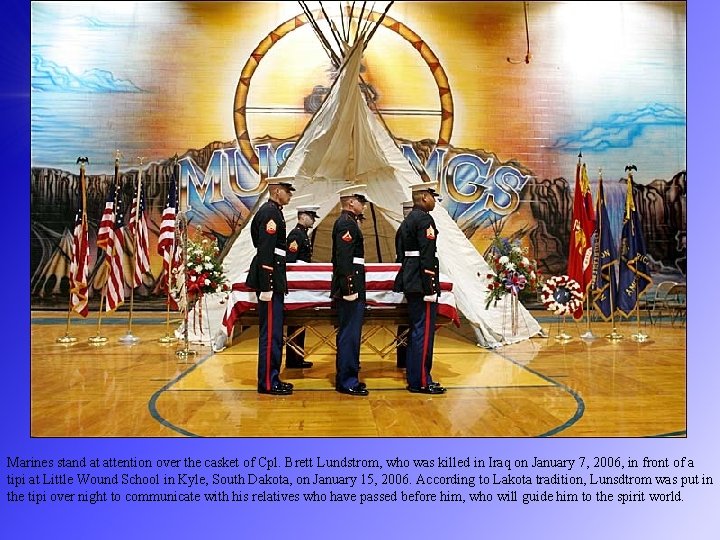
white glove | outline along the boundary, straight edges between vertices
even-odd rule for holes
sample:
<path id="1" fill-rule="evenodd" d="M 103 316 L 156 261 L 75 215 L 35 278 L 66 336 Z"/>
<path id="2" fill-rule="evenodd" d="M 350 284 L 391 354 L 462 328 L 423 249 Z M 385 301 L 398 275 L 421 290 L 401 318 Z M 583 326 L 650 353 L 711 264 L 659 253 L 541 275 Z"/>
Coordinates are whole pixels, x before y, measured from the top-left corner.
<path id="1" fill-rule="evenodd" d="M 273 292 L 271 291 L 261 291 L 259 295 L 259 300 L 267 302 L 272 300 L 272 296 Z"/>
<path id="2" fill-rule="evenodd" d="M 343 299 L 347 301 L 353 301 L 357 300 L 359 296 L 358 293 L 354 293 L 354 294 L 343 296 Z"/>
<path id="3" fill-rule="evenodd" d="M 431 295 L 427 295 L 423 297 L 423 300 L 426 302 L 430 302 L 434 303 L 438 301 L 438 297 L 437 294 L 433 294 Z"/>

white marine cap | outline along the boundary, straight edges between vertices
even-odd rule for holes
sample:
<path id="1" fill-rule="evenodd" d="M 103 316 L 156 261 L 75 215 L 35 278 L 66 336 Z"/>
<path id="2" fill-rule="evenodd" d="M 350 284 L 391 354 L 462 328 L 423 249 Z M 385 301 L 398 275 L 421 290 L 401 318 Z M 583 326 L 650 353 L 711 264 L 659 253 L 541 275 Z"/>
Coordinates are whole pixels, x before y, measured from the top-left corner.
<path id="1" fill-rule="evenodd" d="M 412 193 L 427 191 L 435 197 L 437 197 L 441 194 L 437 191 L 438 189 L 438 181 L 432 181 L 430 182 L 421 182 L 410 185 Z"/>
<path id="2" fill-rule="evenodd" d="M 307 214 L 315 218 L 319 218 L 317 212 L 321 206 L 315 205 L 305 205 L 303 206 L 298 206 L 297 209 L 298 214 L 303 213 Z"/>
<path id="3" fill-rule="evenodd" d="M 293 185 L 295 179 L 294 176 L 277 176 L 273 177 L 268 177 L 267 180 L 268 185 L 279 185 L 287 188 L 291 191 L 295 191 L 295 187 Z"/>
<path id="4" fill-rule="evenodd" d="M 355 184 L 344 187 L 337 192 L 340 198 L 349 197 L 354 197 L 363 203 L 367 202 L 371 202 L 367 194 L 366 188 L 366 184 Z"/>

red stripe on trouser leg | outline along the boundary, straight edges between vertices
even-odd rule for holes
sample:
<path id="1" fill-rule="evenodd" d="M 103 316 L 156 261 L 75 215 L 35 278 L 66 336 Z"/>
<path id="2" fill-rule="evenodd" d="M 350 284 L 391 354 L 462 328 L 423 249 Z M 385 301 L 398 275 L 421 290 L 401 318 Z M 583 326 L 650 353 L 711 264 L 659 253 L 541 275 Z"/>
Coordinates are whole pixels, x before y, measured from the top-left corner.
<path id="1" fill-rule="evenodd" d="M 425 367 L 426 363 L 428 348 L 430 325 L 430 320 L 429 316 L 430 310 L 430 302 L 425 302 L 426 306 L 425 323 L 423 345 L 423 349 L 421 361 L 421 386 L 423 387 L 427 386 L 427 376 Z"/>
<path id="2" fill-rule="evenodd" d="M 268 325 L 267 340 L 266 363 L 266 384 L 265 389 L 270 391 L 271 387 L 271 364 L 272 346 L 273 324 L 273 320 L 272 299 L 267 303 L 268 307 Z"/>

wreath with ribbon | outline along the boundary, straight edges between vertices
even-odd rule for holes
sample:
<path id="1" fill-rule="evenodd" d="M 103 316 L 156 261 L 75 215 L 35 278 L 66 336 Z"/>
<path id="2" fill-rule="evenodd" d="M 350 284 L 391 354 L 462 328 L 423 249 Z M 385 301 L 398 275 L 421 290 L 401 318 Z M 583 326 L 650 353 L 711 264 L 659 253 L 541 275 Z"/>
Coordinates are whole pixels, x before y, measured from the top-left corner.
<path id="1" fill-rule="evenodd" d="M 578 282 L 565 275 L 550 277 L 545 283 L 541 292 L 541 297 L 543 304 L 547 310 L 551 311 L 557 315 L 567 315 L 575 312 L 582 307 L 582 303 L 584 297 Z"/>

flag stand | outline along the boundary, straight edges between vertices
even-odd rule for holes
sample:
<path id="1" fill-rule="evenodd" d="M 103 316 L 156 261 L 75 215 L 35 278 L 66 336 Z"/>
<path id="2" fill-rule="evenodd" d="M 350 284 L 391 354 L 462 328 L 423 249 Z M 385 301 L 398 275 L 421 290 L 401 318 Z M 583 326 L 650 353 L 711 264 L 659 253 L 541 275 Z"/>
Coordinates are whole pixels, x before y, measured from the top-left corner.
<path id="1" fill-rule="evenodd" d="M 105 343 L 109 340 L 107 337 L 100 334 L 100 330 L 102 317 L 103 304 L 105 299 L 105 291 L 103 291 L 100 300 L 100 304 L 99 308 L 96 334 L 88 338 L 88 343 L 95 345 L 100 345 Z"/>
<path id="2" fill-rule="evenodd" d="M 637 333 L 631 335 L 631 339 L 636 342 L 641 343 L 648 341 L 649 336 L 641 331 L 640 325 L 639 302 L 639 297 L 636 297 L 636 301 L 635 306 L 637 318 Z M 637 287 L 636 292 L 637 294 Z"/>
<path id="3" fill-rule="evenodd" d="M 68 310 L 66 322 L 66 330 L 64 335 L 56 339 L 56 343 L 69 344 L 77 342 L 77 338 L 70 334 L 70 317 L 73 310 L 73 296 L 76 291 L 76 278 L 73 268 L 74 264 L 80 265 L 79 260 L 76 263 L 76 259 L 83 255 L 76 253 L 76 245 L 75 232 L 73 232 L 73 245 L 69 275 L 69 293 Z M 82 202 L 82 219 L 81 236 L 87 235 L 86 222 L 86 207 L 85 166 L 89 159 L 86 158 L 78 157 L 76 162 L 80 164 L 80 183 Z M 87 289 L 86 292 L 84 308 L 87 309 Z M 87 285 L 86 274 L 84 280 L 86 287 Z M 82 294 L 79 288 L 77 294 Z"/>
<path id="4" fill-rule="evenodd" d="M 556 340 L 564 343 L 573 340 L 572 336 L 565 331 L 565 323 L 566 315 L 563 315 L 561 320 L 562 324 L 559 323 L 559 333 L 555 337 Z"/>
<path id="5" fill-rule="evenodd" d="M 130 301 L 128 321 L 128 327 L 126 335 L 118 339 L 120 343 L 128 345 L 133 345 L 139 342 L 140 338 L 132 334 L 132 323 L 134 304 L 135 274 L 138 264 L 138 260 L 140 220 L 139 209 L 141 200 L 142 188 L 142 166 L 144 158 L 139 156 L 140 164 L 138 171 L 138 188 L 135 209 L 135 213 L 136 225 L 134 235 L 133 273 L 132 281 L 132 285 L 130 293 Z"/>
<path id="6" fill-rule="evenodd" d="M 77 342 L 77 338 L 71 335 L 70 334 L 70 316 L 72 309 L 72 287 L 70 290 L 70 297 L 68 305 L 68 309 L 66 327 L 66 331 L 64 336 L 58 337 L 56 340 L 57 343 L 66 344 Z"/>
<path id="7" fill-rule="evenodd" d="M 610 303 L 611 316 L 612 332 L 604 336 L 611 341 L 618 341 L 622 340 L 624 336 L 622 334 L 618 333 L 615 325 L 614 312 L 614 307 L 612 285 L 612 279 L 610 282 L 610 295 L 609 299 Z"/>
<path id="8" fill-rule="evenodd" d="M 118 341 L 123 344 L 129 345 L 133 345 L 139 342 L 140 338 L 132 334 L 132 324 L 133 306 L 134 288 L 131 288 L 130 297 L 130 302 L 128 322 L 128 327 L 126 335 L 120 337 Z"/>
<path id="9" fill-rule="evenodd" d="M 177 338 L 171 334 L 170 329 L 170 294 L 171 296 L 170 287 L 170 274 L 168 274 L 168 287 L 167 300 L 166 323 L 166 335 L 158 339 L 158 342 L 162 344 L 169 344 L 177 342 Z"/>
<path id="10" fill-rule="evenodd" d="M 587 302 L 586 317 L 587 324 L 585 332 L 580 335 L 580 338 L 586 341 L 592 341 L 598 338 L 592 331 L 591 328 L 591 318 L 590 295 L 591 283 L 588 283 L 586 289 L 586 298 Z"/>

